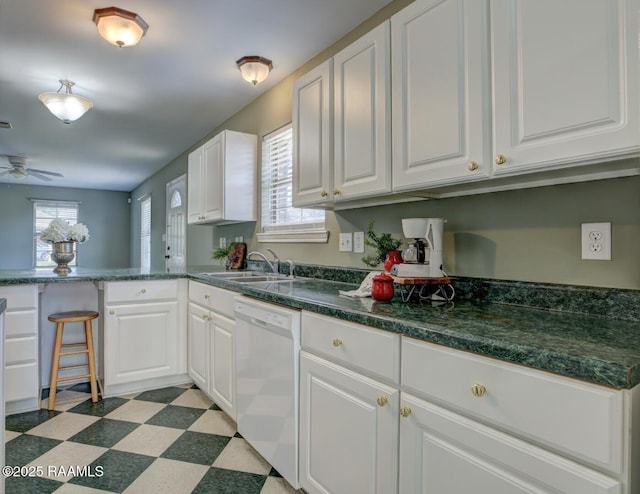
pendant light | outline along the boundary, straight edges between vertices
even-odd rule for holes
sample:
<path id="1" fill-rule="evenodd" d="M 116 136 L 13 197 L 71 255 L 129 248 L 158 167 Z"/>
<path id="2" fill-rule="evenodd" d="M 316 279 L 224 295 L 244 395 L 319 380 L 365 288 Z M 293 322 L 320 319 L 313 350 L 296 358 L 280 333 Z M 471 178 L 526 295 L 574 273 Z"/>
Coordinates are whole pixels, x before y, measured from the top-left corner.
<path id="1" fill-rule="evenodd" d="M 78 119 L 93 107 L 93 103 L 88 99 L 72 93 L 72 86 L 76 83 L 68 80 L 59 80 L 60 86 L 57 92 L 48 92 L 40 94 L 38 98 L 49 110 L 50 112 L 66 124 L 68 124 Z M 65 91 L 61 92 L 64 87 Z"/>
<path id="2" fill-rule="evenodd" d="M 148 25 L 138 14 L 115 7 L 107 7 L 109 8 L 95 9 L 93 19 L 101 36 L 110 43 L 119 47 L 128 47 L 136 45 L 146 33 L 149 27 Z"/>
<path id="3" fill-rule="evenodd" d="M 255 86 L 266 79 L 273 67 L 271 60 L 258 56 L 245 56 L 236 61 L 236 63 L 244 79 Z"/>

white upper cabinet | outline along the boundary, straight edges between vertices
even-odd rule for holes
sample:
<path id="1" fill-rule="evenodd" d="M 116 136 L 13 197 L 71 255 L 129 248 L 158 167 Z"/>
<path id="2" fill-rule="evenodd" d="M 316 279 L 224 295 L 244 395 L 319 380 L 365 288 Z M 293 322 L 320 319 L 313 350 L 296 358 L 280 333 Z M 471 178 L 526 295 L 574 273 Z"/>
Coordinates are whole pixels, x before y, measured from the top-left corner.
<path id="1" fill-rule="evenodd" d="M 292 203 L 296 207 L 332 202 L 331 190 L 333 185 L 331 176 L 332 164 L 332 74 L 333 60 L 329 59 L 294 82 L 293 91 L 293 196 Z"/>
<path id="2" fill-rule="evenodd" d="M 491 0 L 491 39 L 494 81 L 493 95 L 495 168 L 496 175 L 520 173 L 527 171 L 553 168 L 572 163 L 578 164 L 637 155 L 640 148 L 638 54 L 638 14 L 630 0 L 540 0 L 534 1 L 512 0 Z"/>
<path id="3" fill-rule="evenodd" d="M 633 0 L 539 0 L 417 0 L 391 18 L 392 59 L 393 189 L 400 192 L 431 188 L 436 192 L 475 191 L 514 187 L 527 183 L 540 185 L 573 181 L 587 177 L 602 178 L 637 173 L 638 162 L 610 164 L 612 160 L 639 156 L 640 146 L 637 12 L 633 8 Z M 526 176 L 530 172 L 546 172 L 537 176 Z M 598 168 L 580 166 L 601 163 Z M 485 178 L 481 184 L 470 183 Z"/>
<path id="4" fill-rule="evenodd" d="M 332 207 L 334 204 L 391 193 L 390 98 L 390 24 L 386 21 L 295 82 L 293 93 L 293 135 L 294 143 L 293 206 L 317 206 Z"/>
<path id="5" fill-rule="evenodd" d="M 196 223 L 256 221 L 257 211 L 257 139 L 255 135 L 225 130 L 188 155 L 188 223 Z"/>
<path id="6" fill-rule="evenodd" d="M 399 191 L 416 189 L 435 184 L 448 184 L 484 178 L 490 173 L 491 167 L 487 162 L 490 139 L 490 123 L 487 97 L 489 93 L 488 54 L 488 3 L 481 0 L 418 0 L 392 17 L 391 26 L 393 88 L 392 92 L 393 134 L 393 189 Z"/>
<path id="7" fill-rule="evenodd" d="M 385 22 L 334 56 L 333 63 L 334 98 L 334 182 L 333 197 L 336 202 L 391 191 L 390 99 L 390 22 Z"/>

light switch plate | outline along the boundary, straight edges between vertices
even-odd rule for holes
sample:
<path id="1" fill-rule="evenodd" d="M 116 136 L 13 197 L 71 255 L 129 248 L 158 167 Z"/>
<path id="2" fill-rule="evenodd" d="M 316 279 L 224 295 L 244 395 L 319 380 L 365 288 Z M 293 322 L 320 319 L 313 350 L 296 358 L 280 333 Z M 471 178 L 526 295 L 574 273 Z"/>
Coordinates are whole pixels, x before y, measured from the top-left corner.
<path id="1" fill-rule="evenodd" d="M 356 253 L 364 253 L 365 249 L 364 238 L 364 232 L 354 232 L 353 235 L 353 251 Z"/>
<path id="2" fill-rule="evenodd" d="M 354 249 L 352 248 L 353 242 L 353 235 L 350 231 L 349 233 L 340 233 L 339 238 L 339 252 L 350 252 Z"/>

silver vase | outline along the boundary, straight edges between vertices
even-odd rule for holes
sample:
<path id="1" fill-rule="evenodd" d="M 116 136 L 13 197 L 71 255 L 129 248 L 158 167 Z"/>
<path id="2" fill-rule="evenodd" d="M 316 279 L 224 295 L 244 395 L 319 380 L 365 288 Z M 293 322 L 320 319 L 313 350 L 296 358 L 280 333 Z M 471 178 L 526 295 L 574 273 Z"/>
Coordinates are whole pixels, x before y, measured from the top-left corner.
<path id="1" fill-rule="evenodd" d="M 68 265 L 75 257 L 74 250 L 74 246 L 75 242 L 71 241 L 66 241 L 62 242 L 54 242 L 51 254 L 51 259 L 58 264 L 52 271 L 60 276 L 65 276 L 72 272 Z"/>

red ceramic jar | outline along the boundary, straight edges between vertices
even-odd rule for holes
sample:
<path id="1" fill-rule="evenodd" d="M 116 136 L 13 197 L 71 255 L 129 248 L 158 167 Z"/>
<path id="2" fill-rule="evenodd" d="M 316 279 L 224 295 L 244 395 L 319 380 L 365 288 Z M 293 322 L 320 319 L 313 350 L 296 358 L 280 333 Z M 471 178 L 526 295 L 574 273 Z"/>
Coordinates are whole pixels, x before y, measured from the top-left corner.
<path id="1" fill-rule="evenodd" d="M 402 254 L 400 250 L 392 250 L 388 252 L 384 261 L 384 267 L 386 272 L 390 272 L 392 267 L 397 264 L 403 263 Z"/>
<path id="2" fill-rule="evenodd" d="M 394 294 L 393 278 L 385 274 L 379 274 L 373 278 L 372 291 L 372 298 L 376 300 L 376 301 L 387 302 L 393 298 Z"/>

